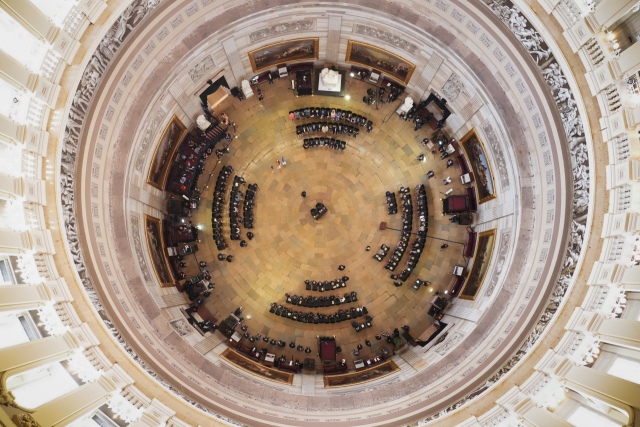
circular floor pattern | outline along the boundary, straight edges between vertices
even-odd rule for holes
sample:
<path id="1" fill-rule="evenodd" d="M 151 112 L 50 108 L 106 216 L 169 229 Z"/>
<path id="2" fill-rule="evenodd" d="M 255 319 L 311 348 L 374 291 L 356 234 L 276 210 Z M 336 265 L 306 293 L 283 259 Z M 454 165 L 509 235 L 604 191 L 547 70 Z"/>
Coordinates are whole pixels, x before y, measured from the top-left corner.
<path id="1" fill-rule="evenodd" d="M 309 106 L 328 106 L 345 109 L 344 100 L 321 96 L 293 98 L 281 96 L 287 82 L 278 82 L 272 86 L 264 88 L 265 100 L 231 101 L 224 111 L 237 126 L 237 135 L 222 163 L 233 165 L 235 174 L 243 176 L 247 183 L 259 183 L 256 200 L 254 238 L 247 247 L 241 248 L 238 241 L 228 241 L 230 247 L 223 253 L 235 255 L 232 263 L 214 261 L 217 255 L 209 227 L 211 216 L 211 190 L 206 188 L 195 222 L 202 224 L 199 258 L 212 262 L 209 267 L 217 287 L 206 306 L 220 320 L 242 305 L 250 335 L 258 334 L 312 348 L 315 355 L 316 335 L 335 335 L 343 350 L 341 357 L 353 361 L 352 350 L 368 338 L 374 345 L 370 348 L 364 347 L 360 357 L 371 357 L 384 347 L 391 348 L 385 341 L 375 341 L 375 334 L 408 324 L 414 337 L 431 333 L 432 319 L 426 315 L 434 291 L 447 289 L 452 284 L 452 266 L 462 263 L 462 246 L 453 244 L 446 250 L 440 251 L 441 241 L 429 239 L 415 272 L 402 287 L 396 288 L 385 265 L 371 258 L 383 242 L 393 249 L 401 236 L 398 231 L 378 229 L 380 222 L 385 221 L 390 228 L 400 228 L 401 214 L 387 215 L 384 193 L 388 190 L 397 192 L 401 186 L 410 186 L 415 205 L 415 185 L 426 184 L 429 210 L 429 235 L 460 242 L 466 233 L 463 226 L 453 225 L 441 213 L 440 194 L 453 187 L 443 185 L 447 175 L 445 161 L 429 153 L 418 141 L 431 133 L 425 129 L 415 132 L 411 123 L 402 121 L 392 114 L 397 105 L 384 104 L 379 110 L 352 100 L 346 107 L 373 120 L 374 130 L 354 138 L 343 136 L 348 145 L 344 152 L 321 147 L 305 150 L 295 134 L 295 124 L 287 118 L 289 110 Z M 373 319 L 373 328 L 355 333 L 349 321 L 333 324 L 306 324 L 275 316 L 268 311 L 272 302 L 285 305 L 285 293 L 327 296 L 356 290 L 359 302 L 338 308 L 365 305 Z M 350 278 L 346 288 L 322 294 L 305 290 L 304 280 L 330 280 L 345 275 Z M 323 202 L 330 211 L 318 221 L 313 220 L 309 211 L 317 202 Z M 288 348 L 282 349 L 264 344 L 271 351 L 303 360 L 306 355 Z M 361 99 L 369 85 L 355 81 L 351 89 L 354 99 Z M 417 291 L 410 287 L 417 278 L 433 281 L 433 291 L 423 288 Z M 298 307 L 303 312 L 336 313 L 337 307 L 313 308 Z M 220 166 L 211 160 L 206 169 L 216 177 Z M 270 167 L 284 156 L 287 165 L 273 172 Z M 228 237 L 228 193 L 224 213 L 225 233 Z M 408 257 L 406 253 L 395 273 L 402 272 Z M 459 194 L 463 187 L 454 179 L 454 192 Z M 428 181 L 425 173 L 431 169 L 437 177 Z M 419 153 L 427 155 L 427 162 L 416 161 Z M 450 175 L 455 179 L 460 171 L 449 169 Z M 339 264 L 347 265 L 345 271 L 338 271 Z M 417 215 L 414 214 L 414 232 L 417 228 Z"/>

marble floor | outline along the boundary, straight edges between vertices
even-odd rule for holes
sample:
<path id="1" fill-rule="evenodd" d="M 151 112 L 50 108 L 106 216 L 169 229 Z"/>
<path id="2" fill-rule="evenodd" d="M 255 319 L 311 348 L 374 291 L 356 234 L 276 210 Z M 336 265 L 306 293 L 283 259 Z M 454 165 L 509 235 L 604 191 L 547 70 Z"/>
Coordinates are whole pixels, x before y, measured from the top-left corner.
<path id="1" fill-rule="evenodd" d="M 212 188 L 204 186 L 210 172 L 214 174 L 209 182 L 213 187 L 220 167 L 212 157 L 199 184 L 204 190 L 200 209 L 193 216 L 193 223 L 201 226 L 198 259 L 207 261 L 216 287 L 206 305 L 220 321 L 241 305 L 250 335 L 258 334 L 313 349 L 310 356 L 288 348 L 281 349 L 261 341 L 255 346 L 300 360 L 317 354 L 316 335 L 335 336 L 343 352 L 337 356 L 349 360 L 358 359 L 352 353 L 359 342 L 364 346 L 359 357 L 368 358 L 391 346 L 385 340 L 375 341 L 375 334 L 408 325 L 414 338 L 427 332 L 433 320 L 426 315 L 435 291 L 449 289 L 453 281 L 452 270 L 454 265 L 463 263 L 462 245 L 450 243 L 448 249 L 440 250 L 441 240 L 427 239 L 425 250 L 413 274 L 402 287 L 396 288 L 384 264 L 371 258 L 383 242 L 391 247 L 389 258 L 400 237 L 399 231 L 378 229 L 383 220 L 392 228 L 400 228 L 401 214 L 387 215 L 384 193 L 407 185 L 411 188 L 415 211 L 415 185 L 426 184 L 429 210 L 429 235 L 462 243 L 466 227 L 451 223 L 442 213 L 441 195 L 453 186 L 455 194 L 463 194 L 457 166 L 446 169 L 446 161 L 434 156 L 418 142 L 432 133 L 426 126 L 416 132 L 411 122 L 400 120 L 394 112 L 402 100 L 376 108 L 364 104 L 361 99 L 371 84 L 354 80 L 346 86 L 351 99 L 322 96 L 295 97 L 288 80 L 276 81 L 273 85 L 262 84 L 263 102 L 255 96 L 243 102 L 231 97 L 223 110 L 236 125 L 235 137 L 221 165 L 232 165 L 236 174 L 259 186 L 256 200 L 254 238 L 245 249 L 228 238 L 228 193 L 225 202 L 225 238 L 231 246 L 222 253 L 235 255 L 233 262 L 219 262 L 210 229 Z M 282 318 L 269 313 L 270 303 L 275 302 L 285 305 L 285 293 L 326 296 L 339 293 L 305 291 L 304 280 L 330 280 L 346 274 L 350 279 L 340 293 L 356 290 L 359 302 L 338 307 L 365 305 L 373 319 L 371 328 L 357 334 L 349 322 L 313 325 Z M 348 144 L 344 152 L 321 147 L 305 150 L 295 132 L 296 123 L 289 120 L 288 111 L 307 106 L 346 108 L 366 116 L 374 122 L 371 134 L 362 129 L 358 138 L 342 137 Z M 318 221 L 313 221 L 309 211 L 318 201 L 328 206 L 329 213 Z M 432 287 L 415 290 L 410 286 L 418 278 L 432 282 Z M 314 309 L 299 307 L 302 312 L 336 313 L 336 307 Z M 271 166 L 283 157 L 287 165 L 272 172 Z M 395 273 L 404 269 L 409 253 L 405 254 Z M 188 273 L 196 273 L 196 262 L 190 259 Z M 427 161 L 419 162 L 416 156 L 425 153 Z M 435 171 L 435 178 L 427 179 L 426 174 L 430 170 Z M 443 184 L 446 177 L 451 176 L 453 184 Z M 345 272 L 337 271 L 340 264 L 347 266 Z M 372 342 L 372 348 L 365 347 L 365 338 Z M 417 228 L 417 215 L 414 215 L 414 232 Z"/>

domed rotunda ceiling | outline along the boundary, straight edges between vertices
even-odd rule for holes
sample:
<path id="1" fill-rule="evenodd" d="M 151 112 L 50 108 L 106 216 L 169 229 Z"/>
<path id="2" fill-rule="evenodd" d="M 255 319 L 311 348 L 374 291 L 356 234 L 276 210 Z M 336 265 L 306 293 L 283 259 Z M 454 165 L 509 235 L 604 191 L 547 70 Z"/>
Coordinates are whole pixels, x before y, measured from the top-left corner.
<path id="1" fill-rule="evenodd" d="M 86 292 L 107 328 L 132 359 L 159 384 L 213 417 L 240 425 L 313 426 L 323 423 L 339 425 L 402 425 L 437 419 L 497 385 L 534 347 L 554 317 L 579 268 L 587 228 L 591 186 L 584 107 L 566 63 L 552 39 L 539 30 L 535 16 L 527 16 L 511 2 L 441 0 L 308 2 L 185 0 L 134 0 L 113 13 L 99 42 L 89 48 L 65 110 L 59 184 L 67 247 Z M 457 165 L 450 169 L 419 142 L 433 131 L 400 119 L 395 111 L 408 95 L 417 103 L 432 92 L 445 97 L 452 112 L 443 131 L 459 141 L 474 129 L 482 144 L 493 179 L 493 198 L 482 200 L 472 218 L 475 232 L 493 235 L 493 247 L 480 289 L 474 299 L 456 299 L 447 312 L 448 334 L 436 347 L 404 347 L 391 357 L 398 370 L 373 381 L 325 389 L 321 375 L 296 373 L 291 384 L 273 382 L 231 365 L 223 356 L 228 344 L 219 332 L 202 335 L 184 321 L 182 295 L 173 287 L 161 287 L 147 245 L 146 218 L 166 218 L 168 193 L 148 184 L 148 174 L 164 129 L 174 116 L 190 131 L 202 109 L 198 95 L 208 87 L 207 81 L 224 77 L 232 89 L 253 76 L 250 52 L 281 41 L 318 38 L 316 70 L 333 65 L 348 72 L 350 42 L 374 45 L 416 66 L 399 101 L 373 106 L 361 102 L 371 85 L 354 77 L 345 81 L 347 97 L 297 96 L 291 88 L 291 76 L 258 86 L 265 98 L 228 99 L 222 104 L 233 125 L 228 128 L 234 137 L 220 163 L 211 155 L 197 185 L 202 191 L 200 207 L 191 214 L 192 223 L 199 226 L 197 260 L 206 262 L 216 286 L 205 306 L 219 322 L 241 306 L 249 333 L 313 349 L 312 355 L 264 344 L 269 351 L 298 359 L 316 355 L 316 336 L 335 336 L 348 364 L 394 348 L 374 335 L 407 325 L 413 338 L 429 336 L 435 329 L 428 310 L 435 291 L 449 291 L 455 265 L 470 269 L 473 261 L 461 255 L 467 229 L 444 216 L 442 205 L 446 194 L 464 194 Z M 394 248 L 400 237 L 401 215 L 387 215 L 384 192 L 422 184 L 426 186 L 429 238 L 416 269 L 405 284 L 395 288 L 388 269 L 371 257 L 382 243 Z M 328 280 L 348 275 L 347 291 L 358 293 L 358 306 L 366 306 L 374 327 L 357 333 L 350 323 L 302 324 L 270 313 L 271 303 L 285 304 L 285 294 L 309 295 L 304 280 Z M 218 252 L 210 227 L 215 180 L 222 166 L 233 166 L 233 174 L 257 185 L 254 238 L 242 249 L 236 240 Z M 305 150 L 288 113 L 307 106 L 347 109 L 371 119 L 373 131 L 347 138 L 345 151 L 317 147 Z M 319 201 L 330 209 L 323 219 L 315 222 L 308 212 Z M 354 357 L 353 350 L 367 338 L 373 344 Z M 416 278 L 432 283 L 416 291 L 410 286 Z M 216 260 L 219 252 L 235 256 L 232 263 Z"/>

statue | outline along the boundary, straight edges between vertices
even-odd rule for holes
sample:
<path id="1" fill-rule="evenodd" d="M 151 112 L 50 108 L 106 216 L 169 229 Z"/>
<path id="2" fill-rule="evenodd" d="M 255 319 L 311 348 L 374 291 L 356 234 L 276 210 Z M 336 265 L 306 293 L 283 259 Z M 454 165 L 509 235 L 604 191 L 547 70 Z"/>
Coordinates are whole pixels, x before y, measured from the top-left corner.
<path id="1" fill-rule="evenodd" d="M 248 80 L 247 81 L 246 79 L 242 81 L 242 90 L 244 94 L 247 99 L 253 96 L 254 94 L 252 89 Z"/>
<path id="2" fill-rule="evenodd" d="M 396 113 L 399 114 L 406 113 L 413 107 L 414 103 L 413 99 L 411 97 L 407 96 L 405 99 L 404 103 L 396 110 Z"/>
<path id="3" fill-rule="evenodd" d="M 206 131 L 211 125 L 211 122 L 210 122 L 206 119 L 204 115 L 199 115 L 197 118 L 196 122 L 198 126 L 202 131 Z"/>
<path id="4" fill-rule="evenodd" d="M 320 79 L 322 83 L 322 86 L 324 86 L 323 90 L 330 91 L 340 91 L 340 74 L 336 71 L 331 70 L 325 67 L 320 74 Z"/>

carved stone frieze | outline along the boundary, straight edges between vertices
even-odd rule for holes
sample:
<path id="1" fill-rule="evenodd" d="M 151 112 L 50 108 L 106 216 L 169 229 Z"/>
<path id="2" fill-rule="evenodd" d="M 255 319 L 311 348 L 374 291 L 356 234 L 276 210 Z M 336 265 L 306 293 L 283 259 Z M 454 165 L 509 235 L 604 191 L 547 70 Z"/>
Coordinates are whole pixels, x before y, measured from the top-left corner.
<path id="1" fill-rule="evenodd" d="M 454 101 L 460 94 L 464 89 L 464 84 L 456 73 L 452 73 L 441 88 L 441 91 L 448 102 Z"/>
<path id="2" fill-rule="evenodd" d="M 393 46 L 399 49 L 401 49 L 413 55 L 419 54 L 419 48 L 418 46 L 387 31 L 381 30 L 377 28 L 360 24 L 355 24 L 354 33 L 377 39 L 385 43 Z"/>
<path id="3" fill-rule="evenodd" d="M 215 63 L 211 55 L 208 55 L 196 64 L 193 68 L 188 71 L 188 74 L 193 83 L 197 83 L 202 77 L 206 75 L 207 71 L 211 70 L 211 69 L 215 68 Z"/>
<path id="4" fill-rule="evenodd" d="M 252 43 L 281 34 L 300 31 L 308 31 L 313 30 L 314 24 L 314 20 L 301 20 L 299 21 L 287 22 L 274 25 L 252 32 L 249 36 L 250 42 Z"/>

